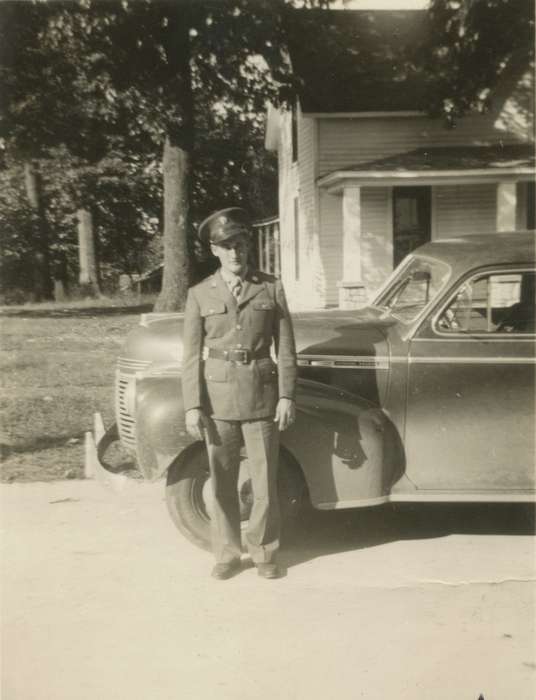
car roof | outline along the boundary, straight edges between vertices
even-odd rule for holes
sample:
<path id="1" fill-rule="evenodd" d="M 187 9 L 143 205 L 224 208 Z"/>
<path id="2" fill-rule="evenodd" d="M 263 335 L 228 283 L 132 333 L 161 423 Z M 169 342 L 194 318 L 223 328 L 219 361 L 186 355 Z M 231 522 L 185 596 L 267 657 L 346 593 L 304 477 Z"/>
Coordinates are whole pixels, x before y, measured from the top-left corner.
<path id="1" fill-rule="evenodd" d="M 453 238 L 441 239 L 425 244 L 412 252 L 416 255 L 425 255 L 442 260 L 458 270 L 497 264 L 522 264 L 533 263 L 536 259 L 536 231 L 526 231 L 524 232 L 511 232 L 484 234 L 477 234 Z"/>

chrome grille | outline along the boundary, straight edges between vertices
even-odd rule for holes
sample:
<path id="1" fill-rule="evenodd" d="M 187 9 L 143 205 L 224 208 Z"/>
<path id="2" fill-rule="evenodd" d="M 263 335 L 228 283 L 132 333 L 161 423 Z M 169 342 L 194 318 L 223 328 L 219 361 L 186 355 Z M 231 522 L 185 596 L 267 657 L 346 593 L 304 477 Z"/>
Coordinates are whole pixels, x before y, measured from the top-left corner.
<path id="1" fill-rule="evenodd" d="M 124 374 L 118 369 L 116 375 L 116 421 L 120 438 L 124 445 L 130 449 L 134 450 L 136 445 L 135 419 L 128 411 L 126 398 L 128 389 L 135 381 L 135 376 L 132 374 Z"/>
<path id="2" fill-rule="evenodd" d="M 118 370 L 124 370 L 127 372 L 134 372 L 141 371 L 147 368 L 151 365 L 151 361 L 139 360 L 128 358 L 123 357 L 119 357 L 117 361 L 117 366 Z"/>

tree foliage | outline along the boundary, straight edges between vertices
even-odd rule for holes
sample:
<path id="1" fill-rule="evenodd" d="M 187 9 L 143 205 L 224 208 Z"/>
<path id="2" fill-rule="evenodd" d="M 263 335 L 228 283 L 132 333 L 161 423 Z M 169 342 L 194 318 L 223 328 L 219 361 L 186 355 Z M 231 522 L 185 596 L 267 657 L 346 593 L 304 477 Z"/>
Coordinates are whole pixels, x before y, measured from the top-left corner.
<path id="1" fill-rule="evenodd" d="M 276 163 L 263 147 L 263 118 L 266 101 L 289 105 L 299 87 L 286 58 L 288 15 L 298 5 L 315 8 L 330 5 L 327 0 L 75 0 L 40 2 L 8 2 L 0 3 L 0 138 L 5 147 L 1 175 L 6 187 L 0 199 L 5 262 L 11 271 L 29 265 L 38 245 L 34 212 L 28 206 L 21 180 L 25 161 L 37 164 L 43 177 L 44 214 L 49 238 L 51 271 L 77 268 L 76 209 L 82 206 L 92 209 L 99 254 L 105 270 L 132 274 L 158 262 L 167 239 L 173 260 L 165 262 L 174 277 L 183 277 L 166 302 L 166 308 L 181 307 L 189 268 L 178 259 L 193 248 L 195 224 L 213 209 L 235 204 L 249 206 L 254 216 L 265 217 L 277 211 Z M 526 69 L 533 61 L 534 43 L 533 0 L 431 0 L 428 39 L 410 56 L 399 57 L 421 73 L 428 86 L 428 110 L 452 120 L 472 109 L 485 109 L 494 86 L 507 71 Z M 174 150 L 174 184 L 165 198 L 163 155 L 166 145 Z M 180 186 L 184 199 L 165 231 L 162 202 L 176 204 Z"/>
<path id="2" fill-rule="evenodd" d="M 428 11 L 429 27 L 427 38 L 418 49 L 414 59 L 424 73 L 428 85 L 427 98 L 427 107 L 431 114 L 444 116 L 449 123 L 471 111 L 482 111 L 488 108 L 494 89 L 507 73 L 512 78 L 519 77 L 534 67 L 534 0 L 432 0 Z"/>
<path id="3" fill-rule="evenodd" d="M 99 235 L 99 252 L 103 259 L 114 256 L 118 270 L 130 272 L 144 262 L 142 252 L 162 225 L 162 147 L 168 137 L 182 144 L 190 139 L 194 166 L 189 187 L 192 195 L 189 226 L 207 214 L 210 209 L 230 203 L 251 203 L 254 215 L 263 216 L 275 210 L 276 179 L 273 158 L 263 150 L 262 114 L 266 97 L 276 97 L 277 89 L 260 57 L 259 48 L 282 61 L 279 48 L 271 44 L 278 25 L 268 2 L 102 2 L 85 0 L 81 2 L 4 3 L 1 9 L 3 49 L 0 64 L 4 98 L 0 115 L 0 130 L 13 163 L 27 157 L 39 161 L 47 174 L 48 216 L 54 235 L 53 247 L 66 251 L 72 263 L 73 233 L 60 241 L 54 219 L 58 215 L 71 226 L 73 211 L 81 204 L 93 207 Z M 186 21 L 190 75 L 176 69 L 178 20 Z"/>

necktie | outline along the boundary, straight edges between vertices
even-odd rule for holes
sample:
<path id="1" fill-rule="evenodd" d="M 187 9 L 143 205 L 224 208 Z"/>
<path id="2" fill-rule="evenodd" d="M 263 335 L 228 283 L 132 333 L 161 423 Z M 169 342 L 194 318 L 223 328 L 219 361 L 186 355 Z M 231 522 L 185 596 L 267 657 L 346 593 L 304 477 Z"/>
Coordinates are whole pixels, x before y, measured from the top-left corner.
<path id="1" fill-rule="evenodd" d="M 234 297 L 238 300 L 240 296 L 242 289 L 242 281 L 238 276 L 234 281 L 232 285 L 232 293 Z"/>

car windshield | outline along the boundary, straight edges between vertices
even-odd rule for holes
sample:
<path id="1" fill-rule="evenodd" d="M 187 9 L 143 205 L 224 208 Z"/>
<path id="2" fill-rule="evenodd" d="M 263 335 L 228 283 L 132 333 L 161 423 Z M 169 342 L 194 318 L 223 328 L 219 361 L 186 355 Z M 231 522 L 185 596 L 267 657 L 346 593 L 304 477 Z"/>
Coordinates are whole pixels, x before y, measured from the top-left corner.
<path id="1" fill-rule="evenodd" d="M 445 263 L 438 260 L 415 256 L 397 269 L 387 287 L 375 301 L 374 305 L 390 313 L 405 323 L 413 321 L 422 310 L 436 297 L 448 279 L 450 272 L 450 267 Z"/>

